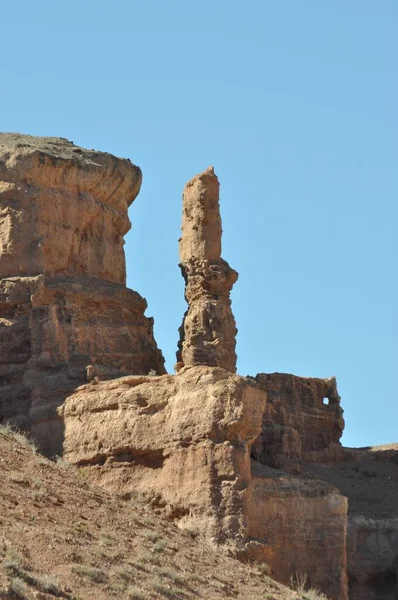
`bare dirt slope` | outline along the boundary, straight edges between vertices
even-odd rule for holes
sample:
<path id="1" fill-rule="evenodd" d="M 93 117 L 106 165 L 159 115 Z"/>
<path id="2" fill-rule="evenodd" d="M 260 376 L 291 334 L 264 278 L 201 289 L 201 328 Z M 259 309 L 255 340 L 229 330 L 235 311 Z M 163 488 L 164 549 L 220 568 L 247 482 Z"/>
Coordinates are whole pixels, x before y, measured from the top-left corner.
<path id="1" fill-rule="evenodd" d="M 170 598 L 177 600 L 230 598 L 272 600 L 314 599 L 323 597 L 313 593 L 294 592 L 273 581 L 260 566 L 243 564 L 209 547 L 194 530 L 182 531 L 159 515 L 155 499 L 115 497 L 89 484 L 79 471 L 62 462 L 54 463 L 35 453 L 23 437 L 15 434 L 5 427 L 0 427 L 0 599 L 17 598 L 24 600 L 48 600 L 58 597 L 73 600 L 124 598 L 131 600 Z"/>

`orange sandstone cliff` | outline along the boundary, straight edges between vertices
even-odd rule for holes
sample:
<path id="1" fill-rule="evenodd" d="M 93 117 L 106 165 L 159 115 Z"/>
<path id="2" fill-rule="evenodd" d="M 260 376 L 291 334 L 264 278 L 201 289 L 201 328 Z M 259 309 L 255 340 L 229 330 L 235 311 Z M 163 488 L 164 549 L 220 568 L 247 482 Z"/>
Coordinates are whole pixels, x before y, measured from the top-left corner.
<path id="1" fill-rule="evenodd" d="M 289 442 L 280 444 L 274 431 L 285 428 L 287 440 L 297 440 L 291 457 L 300 463 L 303 452 L 312 449 L 326 457 L 340 449 L 339 439 L 342 431 L 342 415 L 335 383 L 324 380 L 305 381 L 282 375 L 269 378 L 264 374 L 255 378 L 236 376 L 235 334 L 236 330 L 228 293 L 238 276 L 221 257 L 221 222 L 219 208 L 219 182 L 211 167 L 188 182 L 184 192 L 180 255 L 188 305 L 181 332 L 176 376 L 130 377 L 79 388 L 67 398 L 60 411 L 65 423 L 64 454 L 67 460 L 84 468 L 91 480 L 111 490 L 126 493 L 139 489 L 151 492 L 164 512 L 182 527 L 195 528 L 217 544 L 245 560 L 267 561 L 275 577 L 286 583 L 296 574 L 306 574 L 310 586 L 322 588 L 334 600 L 347 600 L 346 526 L 347 522 L 347 500 L 335 488 L 320 480 L 304 480 L 275 469 L 287 453 Z M 272 403 L 279 404 L 274 391 L 280 390 L 282 403 L 286 390 L 295 389 L 289 406 L 279 419 Z M 304 412 L 301 428 L 295 422 L 295 410 Z M 323 404 L 324 394 L 332 399 L 330 407 Z M 271 450 L 272 460 L 268 460 L 267 448 Z M 271 422 L 276 429 L 268 429 Z"/>
<path id="2" fill-rule="evenodd" d="M 64 139 L 1 134 L 0 139 L 0 241 L 2 245 L 0 260 L 0 422 L 12 422 L 33 433 L 46 454 L 62 454 L 66 460 L 80 467 L 91 482 L 127 497 L 136 490 L 146 491 L 159 512 L 179 526 L 202 533 L 209 543 L 245 560 L 267 561 L 274 577 L 285 583 L 306 576 L 308 586 L 319 588 L 332 600 L 397 600 L 398 569 L 398 448 L 346 450 L 340 444 L 344 421 L 335 379 L 308 378 L 278 373 L 244 377 L 236 375 L 235 324 L 229 295 L 238 275 L 221 257 L 221 224 L 218 180 L 212 167 L 192 179 L 184 189 L 180 262 L 188 307 L 180 331 L 175 375 L 166 375 L 162 356 L 153 337 L 153 321 L 145 316 L 146 300 L 125 286 L 123 237 L 129 227 L 127 208 L 139 192 L 142 172 L 128 160 L 78 148 Z"/>
<path id="3" fill-rule="evenodd" d="M 0 134 L 0 358 L 0 421 L 7 421 L 32 431 L 44 452 L 51 455 L 62 453 L 63 424 L 56 414 L 56 409 L 74 388 L 85 381 L 97 372 L 110 376 L 126 373 L 145 374 L 152 370 L 164 374 L 164 361 L 153 337 L 153 321 L 144 316 L 146 302 L 139 294 L 127 288 L 123 239 L 130 226 L 127 210 L 139 192 L 142 177 L 140 169 L 127 160 L 117 158 L 109 154 L 82 149 L 61 138 L 43 138 L 14 134 Z"/>

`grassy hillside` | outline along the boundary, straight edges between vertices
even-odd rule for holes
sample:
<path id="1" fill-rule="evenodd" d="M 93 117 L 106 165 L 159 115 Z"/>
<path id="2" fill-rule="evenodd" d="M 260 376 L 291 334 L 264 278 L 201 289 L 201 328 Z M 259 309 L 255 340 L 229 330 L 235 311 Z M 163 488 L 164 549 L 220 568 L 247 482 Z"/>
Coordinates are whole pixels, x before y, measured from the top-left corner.
<path id="1" fill-rule="evenodd" d="M 315 592 L 295 592 L 270 579 L 265 565 L 246 565 L 212 548 L 194 531 L 182 531 L 163 517 L 156 498 L 134 497 L 115 497 L 89 484 L 78 470 L 61 461 L 52 462 L 40 456 L 26 438 L 6 427 L 0 427 L 0 599 L 17 598 L 24 600 L 49 600 L 58 597 L 67 600 L 103 600 L 113 598 L 131 600 L 154 600 L 164 598 L 179 600 L 227 598 L 269 600 L 319 599 L 323 597 Z"/>

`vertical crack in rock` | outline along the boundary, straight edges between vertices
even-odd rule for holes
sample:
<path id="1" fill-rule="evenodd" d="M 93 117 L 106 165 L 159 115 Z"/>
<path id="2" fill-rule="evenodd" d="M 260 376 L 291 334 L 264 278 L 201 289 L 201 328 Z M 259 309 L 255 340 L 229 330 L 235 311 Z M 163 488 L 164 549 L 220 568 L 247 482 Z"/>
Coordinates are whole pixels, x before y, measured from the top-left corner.
<path id="1" fill-rule="evenodd" d="M 182 235 L 180 242 L 180 266 L 185 282 L 185 298 L 189 306 L 180 329 L 180 337 L 177 354 L 177 370 L 183 366 L 202 365 L 222 367 L 232 372 L 236 371 L 235 337 L 237 332 L 234 317 L 231 309 L 230 292 L 239 275 L 221 257 L 221 243 L 222 229 L 219 205 L 219 182 L 212 166 L 187 183 L 183 195 Z"/>

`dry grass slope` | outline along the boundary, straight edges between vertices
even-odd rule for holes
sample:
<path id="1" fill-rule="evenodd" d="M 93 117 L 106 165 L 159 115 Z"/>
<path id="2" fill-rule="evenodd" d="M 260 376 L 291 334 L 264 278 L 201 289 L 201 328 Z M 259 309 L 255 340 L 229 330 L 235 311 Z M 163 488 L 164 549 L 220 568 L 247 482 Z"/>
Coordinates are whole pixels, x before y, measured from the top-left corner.
<path id="1" fill-rule="evenodd" d="M 40 456 L 24 436 L 7 427 L 0 427 L 0 599 L 45 600 L 60 598 L 67 600 L 102 600 L 113 598 L 131 600 L 154 600 L 163 598 L 177 600 L 232 598 L 250 600 L 322 600 L 323 596 L 313 590 L 305 591 L 303 586 L 294 592 L 272 580 L 263 566 L 243 564 L 211 548 L 193 531 L 181 531 L 158 514 L 153 499 L 141 497 L 115 497 L 87 483 L 82 473 L 61 460 L 52 462 Z"/>

